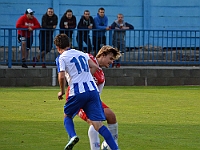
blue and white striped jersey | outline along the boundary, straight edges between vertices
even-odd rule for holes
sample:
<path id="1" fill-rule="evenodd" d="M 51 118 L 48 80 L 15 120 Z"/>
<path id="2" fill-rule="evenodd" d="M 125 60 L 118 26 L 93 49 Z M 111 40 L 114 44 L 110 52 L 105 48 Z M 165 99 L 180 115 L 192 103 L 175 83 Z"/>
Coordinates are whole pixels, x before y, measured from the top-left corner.
<path id="1" fill-rule="evenodd" d="M 74 95 L 88 91 L 98 90 L 92 75 L 90 72 L 90 70 L 88 62 L 89 58 L 88 54 L 82 52 L 74 49 L 69 49 L 71 50 L 67 50 L 61 54 L 61 55 L 56 58 L 56 63 L 58 71 L 58 72 L 65 71 L 66 77 L 67 82 L 70 87 L 69 96 L 74 96 Z"/>

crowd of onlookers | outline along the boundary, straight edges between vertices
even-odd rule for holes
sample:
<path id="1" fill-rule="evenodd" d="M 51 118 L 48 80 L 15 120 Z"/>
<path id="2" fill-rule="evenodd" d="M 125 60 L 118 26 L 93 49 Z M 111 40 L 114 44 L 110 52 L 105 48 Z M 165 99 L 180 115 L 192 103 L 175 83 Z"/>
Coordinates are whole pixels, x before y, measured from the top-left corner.
<path id="1" fill-rule="evenodd" d="M 133 25 L 130 24 L 124 21 L 124 17 L 123 14 L 118 14 L 116 19 L 109 27 L 108 22 L 108 18 L 105 14 L 105 9 L 101 7 L 98 11 L 97 15 L 93 18 L 90 14 L 90 10 L 85 10 L 83 14 L 78 23 L 75 16 L 73 15 L 73 11 L 70 9 L 66 10 L 66 11 L 61 18 L 59 23 L 60 33 L 65 33 L 69 37 L 72 43 L 73 29 L 77 28 L 78 29 L 76 37 L 76 40 L 78 44 L 78 49 L 85 52 L 90 53 L 92 49 L 95 56 L 99 49 L 104 45 L 106 45 L 106 31 L 111 29 L 115 29 L 113 35 L 112 41 L 113 47 L 117 48 L 119 51 L 124 52 L 126 47 L 125 46 L 125 31 L 128 29 L 134 29 Z M 44 62 L 42 65 L 43 68 L 46 68 L 45 61 L 45 55 L 52 50 L 53 42 L 53 33 L 58 24 L 58 17 L 54 12 L 54 8 L 48 8 L 46 13 L 42 17 L 41 26 L 37 19 L 34 15 L 34 11 L 30 8 L 25 11 L 25 14 L 18 19 L 16 24 L 16 28 L 21 28 L 25 30 L 18 30 L 18 40 L 21 45 L 22 57 L 22 67 L 27 68 L 26 60 L 28 57 L 28 52 L 31 47 L 33 43 L 33 36 L 32 31 L 35 29 L 41 28 L 39 35 L 39 43 L 40 53 L 35 57 L 33 59 L 34 62 L 40 61 Z M 119 59 L 113 66 L 113 68 L 116 63 L 116 67 L 120 67 Z M 87 45 L 86 50 L 84 50 L 83 41 Z M 92 30 L 92 41 L 90 38 L 90 30 Z M 35 64 L 32 65 L 35 67 Z"/>

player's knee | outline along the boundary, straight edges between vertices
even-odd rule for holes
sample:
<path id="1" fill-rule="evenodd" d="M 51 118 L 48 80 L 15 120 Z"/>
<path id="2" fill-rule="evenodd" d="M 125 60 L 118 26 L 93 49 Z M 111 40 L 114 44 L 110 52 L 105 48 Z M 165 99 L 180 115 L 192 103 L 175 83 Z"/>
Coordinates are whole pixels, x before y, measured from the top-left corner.
<path id="1" fill-rule="evenodd" d="M 64 118 L 68 117 L 67 116 L 64 112 Z"/>
<path id="2" fill-rule="evenodd" d="M 92 121 L 92 125 L 93 125 L 95 130 L 98 131 L 103 125 L 101 121 Z"/>
<path id="3" fill-rule="evenodd" d="M 64 118 L 68 118 L 66 117 L 71 118 L 73 117 L 64 113 Z"/>

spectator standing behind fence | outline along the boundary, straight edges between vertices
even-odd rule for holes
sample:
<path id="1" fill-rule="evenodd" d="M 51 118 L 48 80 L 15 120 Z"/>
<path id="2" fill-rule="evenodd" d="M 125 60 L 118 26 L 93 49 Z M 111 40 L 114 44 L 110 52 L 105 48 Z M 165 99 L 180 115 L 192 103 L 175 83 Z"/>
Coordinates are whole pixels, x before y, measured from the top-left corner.
<path id="1" fill-rule="evenodd" d="M 87 51 L 85 52 L 90 53 L 92 49 L 92 47 L 91 42 L 89 34 L 91 32 L 88 30 L 95 28 L 94 27 L 94 21 L 92 17 L 91 15 L 90 17 L 90 13 L 89 10 L 85 10 L 84 13 L 84 14 L 81 18 L 78 24 L 77 29 L 79 29 L 77 33 L 77 35 L 76 39 L 78 44 L 79 50 L 83 50 L 84 49 L 83 46 L 83 40 L 87 45 Z M 80 30 L 83 29 L 85 30 Z M 87 30 L 85 29 L 89 29 Z"/>
<path id="2" fill-rule="evenodd" d="M 124 17 L 123 14 L 118 14 L 117 16 L 117 20 L 114 21 L 111 26 L 111 29 L 115 29 L 113 35 L 113 39 L 112 44 L 113 42 L 113 47 L 117 48 L 122 53 L 124 53 L 126 50 L 125 41 L 126 43 L 125 38 L 126 30 L 130 29 L 134 29 L 133 25 L 130 24 L 124 21 Z M 112 64 L 112 66 L 113 68 L 115 64 L 118 69 L 120 66 L 120 57 L 116 62 Z"/>
<path id="3" fill-rule="evenodd" d="M 76 28 L 76 18 L 73 14 L 72 10 L 70 9 L 68 9 L 64 14 L 61 19 L 60 22 L 60 33 L 65 33 L 70 39 L 71 45 L 72 43 L 72 37 L 73 31 L 74 30 L 71 30 Z"/>
<path id="4" fill-rule="evenodd" d="M 94 56 L 96 56 L 96 53 L 97 55 L 99 49 L 104 45 L 106 45 L 106 38 L 105 33 L 106 35 L 106 30 L 107 30 L 111 29 L 108 26 L 108 19 L 106 15 L 105 17 L 105 10 L 104 8 L 100 8 L 99 7 L 98 12 L 96 17 L 94 17 L 95 29 L 98 29 L 102 31 L 94 31 L 93 34 L 93 40 L 94 52 Z"/>
<path id="5" fill-rule="evenodd" d="M 24 15 L 19 18 L 16 23 L 16 28 L 22 28 L 25 30 L 18 30 L 18 42 L 21 43 L 22 57 L 22 67 L 27 68 L 28 68 L 27 63 L 26 65 L 26 60 L 28 57 L 29 50 L 30 50 L 33 43 L 33 30 L 41 27 L 38 21 L 34 16 L 34 11 L 30 8 L 26 10 Z"/>
<path id="6" fill-rule="evenodd" d="M 42 63 L 42 68 L 46 68 L 45 61 L 45 54 L 46 54 L 51 51 L 53 43 L 53 34 L 54 30 L 56 27 L 58 23 L 58 18 L 56 14 L 54 14 L 54 12 L 53 8 L 48 8 L 46 13 L 43 15 L 42 20 L 42 26 L 41 24 L 42 29 L 46 29 L 44 30 L 40 30 L 39 38 L 40 48 L 40 54 L 37 55 L 37 57 L 33 57 L 33 62 L 37 62 L 42 59 L 43 65 Z M 33 64 L 33 67 L 37 66 L 35 65 L 37 64 Z"/>

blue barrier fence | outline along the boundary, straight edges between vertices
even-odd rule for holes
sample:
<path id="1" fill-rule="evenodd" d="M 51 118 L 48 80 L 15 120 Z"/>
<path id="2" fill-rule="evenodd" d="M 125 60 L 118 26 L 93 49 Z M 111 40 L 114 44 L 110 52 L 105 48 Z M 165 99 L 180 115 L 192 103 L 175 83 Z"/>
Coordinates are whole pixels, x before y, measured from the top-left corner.
<path id="1" fill-rule="evenodd" d="M 196 30 L 128 30 L 124 31 L 114 30 L 105 31 L 105 39 L 100 37 L 99 42 L 101 47 L 104 40 L 104 44 L 114 46 L 114 47 L 118 46 L 118 48 L 123 54 L 119 62 L 123 65 L 200 65 L 199 52 L 200 54 L 200 31 Z M 17 39 L 17 28 L 0 28 L 0 65 L 7 65 L 10 69 L 14 65 L 18 65 L 22 63 L 22 51 L 20 50 L 20 46 Z M 77 48 L 85 52 L 91 51 L 89 52 L 95 55 L 98 51 L 98 47 L 97 40 L 93 35 L 100 36 L 100 30 L 82 30 L 74 29 L 71 39 L 72 47 Z M 41 53 L 39 46 L 42 44 L 41 37 L 39 41 L 40 32 L 43 30 L 46 36 L 48 31 L 42 29 L 38 29 L 33 31 L 33 42 L 32 47 L 29 51 L 29 54 L 27 58 L 27 64 L 30 65 L 34 64 L 31 59 Z M 40 58 L 36 65 L 40 65 L 43 63 L 50 65 L 54 65 L 54 61 L 57 56 L 57 51 L 54 45 L 51 51 L 46 55 L 44 63 L 41 58 Z M 91 45 L 91 49 L 83 42 L 83 45 L 80 45 L 80 40 L 82 41 L 86 32 L 88 32 L 89 36 L 85 38 L 87 42 L 90 38 Z M 53 31 L 53 37 L 58 34 L 62 30 L 57 29 Z M 47 40 L 46 37 L 42 39 Z"/>

